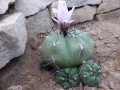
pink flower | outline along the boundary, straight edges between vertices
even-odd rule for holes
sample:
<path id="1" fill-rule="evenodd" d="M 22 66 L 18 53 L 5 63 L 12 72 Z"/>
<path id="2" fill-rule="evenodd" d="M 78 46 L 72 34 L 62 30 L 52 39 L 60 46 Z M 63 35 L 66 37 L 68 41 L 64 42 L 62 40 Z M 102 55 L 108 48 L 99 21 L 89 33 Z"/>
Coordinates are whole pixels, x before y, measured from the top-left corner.
<path id="1" fill-rule="evenodd" d="M 55 22 L 56 21 L 61 28 L 62 31 L 63 29 L 63 31 L 68 29 L 69 26 L 71 22 L 75 21 L 73 20 L 71 20 L 71 16 L 73 12 L 73 9 L 74 11 L 75 7 L 72 8 L 72 10 L 68 11 L 67 6 L 65 1 L 59 0 L 58 5 L 58 10 L 54 8 L 53 8 L 52 12 L 54 13 L 55 17 L 57 17 L 57 18 L 56 20 L 53 16 L 52 18 Z"/>

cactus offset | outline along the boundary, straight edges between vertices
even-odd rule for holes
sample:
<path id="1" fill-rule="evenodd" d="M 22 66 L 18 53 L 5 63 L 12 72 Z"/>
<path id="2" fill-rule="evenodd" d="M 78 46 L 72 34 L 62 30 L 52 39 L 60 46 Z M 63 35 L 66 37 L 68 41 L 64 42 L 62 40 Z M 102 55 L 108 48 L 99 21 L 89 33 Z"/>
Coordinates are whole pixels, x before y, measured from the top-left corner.
<path id="1" fill-rule="evenodd" d="M 41 47 L 41 54 L 43 58 L 45 63 L 47 64 L 45 65 L 49 65 L 53 67 L 60 68 L 67 68 L 76 66 L 82 64 L 83 60 L 87 60 L 91 58 L 93 54 L 94 50 L 94 45 L 92 41 L 90 39 L 86 33 L 82 33 L 78 30 L 75 29 L 67 32 L 66 31 L 67 35 L 66 34 L 65 36 L 63 32 L 59 33 L 61 34 L 54 32 L 53 32 L 48 36 L 46 38 L 43 43 Z"/>
<path id="2" fill-rule="evenodd" d="M 97 85 L 100 79 L 100 69 L 99 71 L 100 68 L 97 64 L 92 61 L 86 61 L 88 62 L 84 62 L 84 65 L 83 63 L 82 67 L 79 68 L 79 70 L 80 80 L 85 84 L 89 86 L 93 86 Z"/>
<path id="3" fill-rule="evenodd" d="M 79 80 L 78 70 L 75 68 L 65 68 L 63 69 L 62 69 L 56 73 L 56 80 L 59 84 L 65 88 L 67 88 L 74 87 L 78 85 L 80 78 Z"/>

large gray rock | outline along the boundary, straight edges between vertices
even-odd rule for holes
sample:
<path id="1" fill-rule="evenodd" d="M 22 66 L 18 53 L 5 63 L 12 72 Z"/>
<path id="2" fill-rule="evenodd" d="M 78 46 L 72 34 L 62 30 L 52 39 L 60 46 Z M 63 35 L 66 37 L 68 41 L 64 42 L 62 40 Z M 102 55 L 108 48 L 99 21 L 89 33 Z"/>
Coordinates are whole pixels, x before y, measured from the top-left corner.
<path id="1" fill-rule="evenodd" d="M 95 14 L 96 14 L 96 10 L 97 10 L 96 6 L 84 6 L 86 7 L 79 8 L 74 10 L 73 14 L 72 15 L 72 19 L 75 21 L 71 24 L 74 24 L 82 22 L 88 21 L 93 19 Z"/>
<path id="2" fill-rule="evenodd" d="M 73 7 L 73 6 L 77 7 L 84 6 L 90 4 L 88 5 L 93 5 L 100 4 L 102 0 L 65 0 L 67 4 L 68 7 Z"/>
<path id="3" fill-rule="evenodd" d="M 53 26 L 53 22 L 49 14 L 49 13 L 48 9 L 46 9 L 33 16 L 27 19 L 27 25 L 28 37 L 36 37 L 41 33 L 46 33 L 47 31 L 51 31 L 52 30 L 51 25 L 52 24 Z"/>
<path id="4" fill-rule="evenodd" d="M 120 8 L 120 0 L 103 0 L 103 3 L 99 5 L 101 6 L 98 7 L 97 13 L 99 14 L 100 13 L 108 12 L 115 9 Z"/>
<path id="5" fill-rule="evenodd" d="M 17 11 L 22 12 L 25 16 L 29 16 L 37 13 L 42 10 L 46 8 L 46 6 L 47 6 L 53 2 L 55 0 L 16 0 L 15 5 L 16 12 Z"/>
<path id="6" fill-rule="evenodd" d="M 12 4 L 16 1 L 14 0 L 0 0 L 0 14 L 4 14 L 7 10 L 9 6 L 9 4 Z"/>
<path id="7" fill-rule="evenodd" d="M 21 13 L 16 13 L 4 19 L 0 22 L 0 68 L 4 67 L 12 58 L 17 57 L 24 53 L 25 48 L 27 40 L 27 35 L 25 23 L 25 18 L 23 14 Z"/>
<path id="8" fill-rule="evenodd" d="M 110 12 L 102 14 L 95 15 L 97 16 L 95 17 L 99 20 L 109 20 L 117 18 L 120 18 L 120 9 Z"/>

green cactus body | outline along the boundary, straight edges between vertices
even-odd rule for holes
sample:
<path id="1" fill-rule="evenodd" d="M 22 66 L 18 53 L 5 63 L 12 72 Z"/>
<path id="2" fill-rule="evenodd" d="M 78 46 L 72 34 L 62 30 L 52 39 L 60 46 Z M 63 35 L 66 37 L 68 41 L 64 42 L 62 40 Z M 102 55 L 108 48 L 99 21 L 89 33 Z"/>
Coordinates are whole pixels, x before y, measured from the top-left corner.
<path id="1" fill-rule="evenodd" d="M 62 87 L 67 88 L 74 87 L 78 85 L 80 78 L 79 80 L 78 70 L 75 68 L 66 68 L 62 69 L 56 73 L 56 80 Z"/>
<path id="2" fill-rule="evenodd" d="M 92 61 L 88 61 L 86 62 L 82 65 L 83 66 L 79 68 L 79 70 L 80 80 L 85 84 L 89 86 L 93 86 L 97 85 L 100 79 L 100 74 L 99 70 L 100 68 L 97 64 Z"/>
<path id="3" fill-rule="evenodd" d="M 83 61 L 86 60 L 90 59 L 92 56 L 94 52 L 94 45 L 92 41 L 90 39 L 86 33 L 82 33 L 78 30 L 73 30 L 68 32 L 67 31 L 67 35 L 65 37 L 63 33 L 62 32 L 59 36 L 59 33 L 53 32 L 48 36 L 47 36 L 42 45 L 40 51 L 41 49 L 41 54 L 43 58 L 45 63 L 47 64 L 45 65 L 49 65 L 53 67 L 66 68 L 72 67 L 82 64 Z"/>

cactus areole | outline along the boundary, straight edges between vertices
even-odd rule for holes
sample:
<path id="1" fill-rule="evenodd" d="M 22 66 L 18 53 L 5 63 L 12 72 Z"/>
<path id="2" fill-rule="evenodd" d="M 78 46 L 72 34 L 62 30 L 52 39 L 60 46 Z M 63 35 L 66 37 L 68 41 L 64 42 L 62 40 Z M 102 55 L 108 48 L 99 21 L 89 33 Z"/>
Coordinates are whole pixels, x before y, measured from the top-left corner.
<path id="1" fill-rule="evenodd" d="M 57 18 L 52 17 L 53 20 L 57 22 L 61 29 L 61 31 L 52 32 L 49 36 L 47 36 L 43 43 L 41 47 L 41 54 L 43 58 L 46 65 L 49 65 L 53 67 L 62 68 L 67 68 L 76 66 L 80 64 L 82 64 L 83 60 L 87 60 L 92 57 L 94 50 L 94 45 L 92 41 L 90 39 L 86 33 L 82 33 L 78 30 L 74 28 L 73 30 L 68 30 L 69 27 L 71 22 L 73 22 L 73 20 L 71 20 L 71 15 L 75 7 L 72 8 L 72 10 L 68 11 L 65 1 L 63 1 L 59 0 L 58 6 L 58 10 L 54 8 L 53 11 L 53 12 Z"/>

